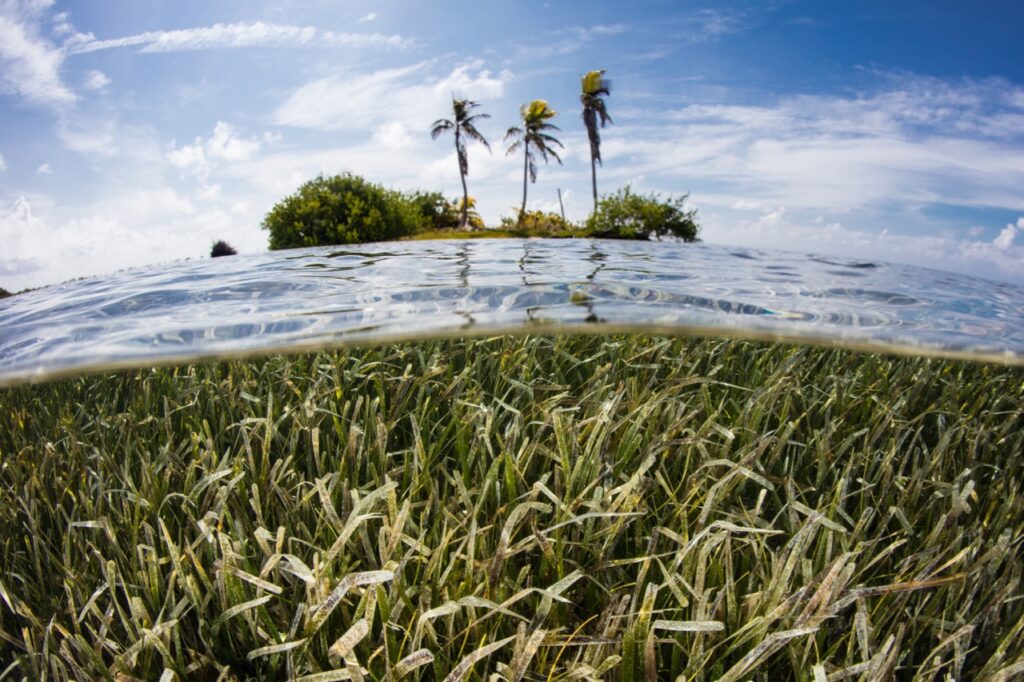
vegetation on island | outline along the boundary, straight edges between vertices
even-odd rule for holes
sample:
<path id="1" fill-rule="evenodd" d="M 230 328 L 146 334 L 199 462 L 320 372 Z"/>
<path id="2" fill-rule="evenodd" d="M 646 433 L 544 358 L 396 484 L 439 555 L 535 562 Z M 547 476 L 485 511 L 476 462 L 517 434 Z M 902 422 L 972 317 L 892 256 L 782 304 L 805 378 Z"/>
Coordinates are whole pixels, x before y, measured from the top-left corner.
<path id="1" fill-rule="evenodd" d="M 479 104 L 467 99 L 460 99 L 453 97 L 452 103 L 453 111 L 453 119 L 440 119 L 434 122 L 431 127 L 431 137 L 436 140 L 441 134 L 449 131 L 453 132 L 463 194 L 459 207 L 460 215 L 459 228 L 463 230 L 470 226 L 468 213 L 470 206 L 466 178 L 469 169 L 468 162 L 468 151 L 466 145 L 466 139 L 480 143 L 490 151 L 490 145 L 475 126 L 478 120 L 489 118 L 488 114 L 481 113 L 477 114 L 472 113 L 473 109 L 478 108 Z"/>
<path id="2" fill-rule="evenodd" d="M 451 217 L 441 194 L 424 192 L 402 193 L 370 182 L 358 176 L 348 173 L 329 177 L 320 176 L 303 184 L 298 190 L 275 205 L 263 220 L 262 227 L 270 232 L 269 246 L 271 250 L 334 244 L 347 244 L 398 239 L 429 229 L 448 226 L 445 222 Z"/>
<path id="3" fill-rule="evenodd" d="M 265 217 L 262 225 L 270 234 L 270 249 L 276 249 L 401 239 L 422 239 L 476 237 L 597 237 L 632 239 L 673 237 L 695 242 L 699 231 L 695 210 L 682 205 L 688 195 L 663 201 L 657 194 L 636 195 L 628 186 L 602 198 L 597 193 L 596 166 L 602 163 L 600 129 L 612 122 L 605 100 L 612 89 L 603 69 L 587 73 L 581 80 L 582 119 L 588 137 L 595 211 L 580 225 L 553 213 L 527 210 L 528 187 L 538 179 L 538 161 L 562 163 L 558 150 L 564 147 L 553 133 L 560 130 L 551 121 L 558 115 L 545 100 L 534 100 L 520 107 L 520 123 L 506 130 L 507 155 L 523 153 L 523 188 L 521 205 L 513 217 L 502 217 L 500 225 L 487 228 L 468 189 L 469 159 L 468 142 L 477 142 L 490 150 L 490 145 L 476 125 L 490 115 L 476 112 L 480 103 L 452 95 L 452 118 L 439 118 L 429 128 L 433 140 L 449 132 L 453 134 L 463 196 L 451 202 L 438 192 L 401 192 L 380 186 L 351 173 L 327 177 L 320 176 L 302 185 L 296 192 L 277 203 Z"/>
<path id="4" fill-rule="evenodd" d="M 237 251 L 228 243 L 222 240 L 218 240 L 211 248 L 211 258 L 214 258 L 228 256 L 237 255 Z"/>
<path id="5" fill-rule="evenodd" d="M 627 187 L 613 195 L 602 198 L 597 211 L 582 225 L 577 225 L 554 213 L 541 211 L 523 211 L 514 218 L 506 216 L 498 227 L 486 230 L 471 196 L 464 211 L 462 201 L 448 202 L 440 193 L 395 191 L 350 174 L 328 177 L 319 176 L 301 186 L 297 192 L 278 203 L 265 217 L 262 226 L 270 232 L 271 250 L 333 244 L 350 244 L 384 240 L 495 237 L 537 237 L 560 238 L 589 237 L 640 239 L 669 236 L 695 242 L 699 230 L 695 209 L 684 207 L 685 195 L 662 200 L 657 194 L 637 195 Z"/>
<path id="6" fill-rule="evenodd" d="M 641 239 L 674 237 L 690 243 L 696 240 L 699 230 L 696 220 L 696 209 L 686 207 L 687 194 L 678 197 L 670 196 L 664 200 L 655 193 L 644 195 L 633 193 L 631 187 L 627 186 L 614 194 L 601 199 L 595 211 L 586 222 L 586 230 L 594 237 L 624 239 Z"/>
<path id="7" fill-rule="evenodd" d="M 1013 368 L 760 343 L 641 337 L 534 337 L 444 341 L 103 375 L 4 390 L 0 422 L 0 655 L 5 675 L 18 679 L 342 680 L 587 679 L 649 680 L 1012 679 L 1024 668 L 1024 521 L 1024 370 Z"/>
<path id="8" fill-rule="evenodd" d="M 554 147 L 563 148 L 562 143 L 552 135 L 550 131 L 559 131 L 558 127 L 548 122 L 558 114 L 543 100 L 536 100 L 524 105 L 520 109 L 521 122 L 520 126 L 512 126 L 506 131 L 505 140 L 512 142 L 505 153 L 512 156 L 522 147 L 524 160 L 523 175 L 523 196 L 520 216 L 526 212 L 528 181 L 536 182 L 537 175 L 536 158 L 537 153 L 547 164 L 549 157 L 554 158 L 561 166 L 562 162 Z"/>
<path id="9" fill-rule="evenodd" d="M 7 297 L 14 295 L 13 294 L 5 289 L 1 288 L 0 289 L 0 299 Z"/>

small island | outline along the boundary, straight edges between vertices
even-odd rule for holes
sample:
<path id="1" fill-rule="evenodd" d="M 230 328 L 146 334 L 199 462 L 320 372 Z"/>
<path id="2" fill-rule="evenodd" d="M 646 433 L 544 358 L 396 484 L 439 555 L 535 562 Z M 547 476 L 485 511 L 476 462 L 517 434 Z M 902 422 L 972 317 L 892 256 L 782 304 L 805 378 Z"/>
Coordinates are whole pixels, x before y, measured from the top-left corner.
<path id="1" fill-rule="evenodd" d="M 329 177 L 319 176 L 303 184 L 296 192 L 277 203 L 265 217 L 262 226 L 270 235 L 270 250 L 329 245 L 353 244 L 388 240 L 513 237 L 640 239 L 671 237 L 696 242 L 699 231 L 695 209 L 685 208 L 686 195 L 664 199 L 656 194 L 640 195 L 626 187 L 600 200 L 596 211 L 581 225 L 574 224 L 557 214 L 540 211 L 522 211 L 516 219 L 506 218 L 495 228 L 485 227 L 470 196 L 465 203 L 448 201 L 440 193 L 423 191 L 405 192 L 389 189 L 352 174 L 342 174 Z"/>
<path id="2" fill-rule="evenodd" d="M 577 237 L 644 240 L 669 237 L 689 242 L 698 240 L 697 210 L 686 205 L 688 194 L 663 198 L 658 193 L 638 194 L 628 185 L 599 198 L 596 169 L 602 163 L 600 129 L 612 121 L 605 100 L 612 90 L 603 70 L 594 70 L 582 76 L 580 97 L 582 117 L 589 143 L 594 210 L 582 224 L 570 223 L 563 214 L 527 210 L 528 186 L 538 180 L 538 161 L 562 163 L 558 150 L 564 147 L 554 134 L 560 129 L 551 122 L 558 115 L 545 100 L 534 100 L 521 106 L 518 123 L 506 130 L 507 155 L 523 155 L 522 203 L 515 216 L 502 218 L 500 226 L 486 226 L 468 189 L 469 160 L 467 142 L 475 142 L 490 150 L 490 144 L 475 126 L 490 115 L 476 112 L 480 103 L 452 95 L 452 117 L 437 119 L 429 128 L 434 140 L 450 132 L 453 136 L 462 190 L 461 199 L 449 200 L 437 191 L 403 192 L 383 187 L 350 172 L 325 178 L 322 174 L 300 186 L 295 193 L 279 201 L 265 217 L 261 226 L 270 233 L 270 250 L 327 245 L 337 245 L 403 239 Z"/>

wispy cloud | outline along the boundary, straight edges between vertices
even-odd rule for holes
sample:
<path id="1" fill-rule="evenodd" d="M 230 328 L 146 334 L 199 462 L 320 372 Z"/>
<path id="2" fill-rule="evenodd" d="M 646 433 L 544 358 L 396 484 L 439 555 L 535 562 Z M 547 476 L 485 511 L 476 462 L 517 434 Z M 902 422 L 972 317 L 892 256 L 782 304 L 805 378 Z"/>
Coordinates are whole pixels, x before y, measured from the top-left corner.
<path id="1" fill-rule="evenodd" d="M 59 12 L 51 17 L 52 34 L 59 37 L 75 34 L 75 30 L 70 21 L 70 14 L 67 12 Z"/>
<path id="2" fill-rule="evenodd" d="M 117 128 L 116 121 L 112 118 L 101 118 L 93 116 L 84 116 L 73 111 L 61 114 L 56 126 L 57 137 L 63 144 L 69 150 L 98 157 L 109 157 L 119 152 L 116 132 Z"/>
<path id="3" fill-rule="evenodd" d="M 374 12 L 370 12 L 359 19 L 356 23 L 366 23 L 374 21 L 377 17 L 377 14 Z"/>
<path id="4" fill-rule="evenodd" d="M 87 90 L 101 90 L 110 84 L 110 80 L 103 72 L 96 70 L 89 70 L 85 75 L 82 83 L 82 87 Z"/>
<path id="5" fill-rule="evenodd" d="M 518 50 L 518 56 L 522 58 L 543 59 L 561 55 L 570 54 L 579 50 L 589 43 L 599 38 L 617 35 L 625 32 L 628 28 L 622 24 L 604 24 L 585 27 L 578 26 L 561 29 L 551 34 L 547 41 L 541 44 L 523 45 Z"/>
<path id="6" fill-rule="evenodd" d="M 63 83 L 60 73 L 64 58 L 63 52 L 41 35 L 40 26 L 45 12 L 52 3 L 39 0 L 6 0 L 0 3 L 0 92 L 15 95 L 34 105 L 60 107 L 72 103 L 76 98 L 73 92 Z"/>
<path id="7" fill-rule="evenodd" d="M 50 164 L 47 162 L 42 163 L 37 169 L 37 174 L 48 175 L 52 175 L 53 171 Z"/>
<path id="8" fill-rule="evenodd" d="M 151 53 L 251 47 L 359 47 L 406 48 L 414 44 L 413 40 L 398 35 L 366 34 L 328 31 L 309 26 L 298 26 L 253 22 L 249 23 L 220 23 L 209 26 L 167 31 L 152 31 L 119 38 L 101 40 L 90 34 L 78 34 L 64 43 L 64 50 L 69 54 L 80 54 L 109 49 L 139 46 L 142 52 Z"/>
<path id="9" fill-rule="evenodd" d="M 6 162 L 2 154 L 0 154 L 0 172 L 5 171 L 6 169 Z"/>
<path id="10" fill-rule="evenodd" d="M 709 8 L 700 10 L 687 17 L 684 21 L 685 31 L 682 37 L 688 40 L 697 42 L 717 40 L 723 36 L 740 32 L 749 27 L 750 17 L 746 12 L 734 9 Z"/>
<path id="11" fill-rule="evenodd" d="M 458 66 L 445 76 L 431 74 L 432 61 L 424 61 L 409 66 L 348 77 L 330 77 L 316 80 L 303 85 L 284 102 L 273 115 L 274 122 L 283 125 L 324 130 L 368 130 L 392 122 L 403 123 L 408 129 L 421 128 L 450 110 L 450 99 L 453 92 L 476 99 L 492 99 L 502 97 L 505 84 L 512 76 L 507 72 L 494 74 L 477 62 Z M 388 102 L 382 109 L 380 102 Z"/>
<path id="12" fill-rule="evenodd" d="M 1013 87 L 996 81 L 950 83 L 912 78 L 898 87 L 859 97 L 807 96 L 785 98 L 770 106 L 693 105 L 666 113 L 661 123 L 643 123 L 608 138 L 605 159 L 629 158 L 631 171 L 671 177 L 688 177 L 773 204 L 835 211 L 876 207 L 885 202 L 910 206 L 939 203 L 1024 210 L 1024 110 L 1015 103 Z"/>

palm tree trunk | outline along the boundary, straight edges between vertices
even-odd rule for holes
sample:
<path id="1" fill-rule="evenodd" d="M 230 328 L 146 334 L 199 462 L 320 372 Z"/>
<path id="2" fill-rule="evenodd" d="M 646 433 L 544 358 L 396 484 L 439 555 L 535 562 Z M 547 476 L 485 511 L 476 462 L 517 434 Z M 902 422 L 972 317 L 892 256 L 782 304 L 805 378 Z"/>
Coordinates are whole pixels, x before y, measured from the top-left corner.
<path id="1" fill-rule="evenodd" d="M 461 216 L 460 229 L 466 229 L 468 222 L 468 193 L 465 174 L 460 172 L 463 191 L 463 202 Z"/>
<path id="2" fill-rule="evenodd" d="M 463 190 L 463 202 L 460 219 L 460 229 L 465 231 L 468 221 L 468 193 L 465 176 L 463 159 L 462 158 L 462 150 L 460 146 L 460 137 L 458 129 L 455 130 L 455 141 L 457 157 L 457 161 L 459 165 L 460 178 Z"/>
<path id="3" fill-rule="evenodd" d="M 460 221 L 460 229 L 466 229 L 468 224 L 468 192 L 466 183 L 465 174 L 461 174 L 463 193 L 463 202 Z"/>
<path id="4" fill-rule="evenodd" d="M 523 200 L 518 222 L 521 222 L 526 209 L 527 194 L 528 164 L 529 160 L 528 151 L 528 141 L 524 145 L 524 179 Z"/>
<path id="5" fill-rule="evenodd" d="M 597 213 L 598 203 L 598 197 L 596 179 L 596 164 L 595 157 L 592 153 L 591 157 L 592 177 L 592 185 L 594 205 L 594 212 Z"/>

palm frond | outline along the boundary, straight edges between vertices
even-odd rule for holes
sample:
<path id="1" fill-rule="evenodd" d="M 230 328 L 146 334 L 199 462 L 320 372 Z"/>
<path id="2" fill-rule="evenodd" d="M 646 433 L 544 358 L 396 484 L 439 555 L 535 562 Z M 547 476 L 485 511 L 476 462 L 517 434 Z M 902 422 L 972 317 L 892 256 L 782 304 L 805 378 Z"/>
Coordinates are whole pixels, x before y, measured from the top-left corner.
<path id="1" fill-rule="evenodd" d="M 509 147 L 506 152 L 506 155 L 511 155 L 515 153 L 523 144 L 522 140 L 517 140 L 511 145 Z"/>
<path id="2" fill-rule="evenodd" d="M 538 134 L 538 139 L 544 142 L 545 145 L 551 144 L 556 145 L 564 149 L 564 145 L 556 138 L 550 135 L 546 134 Z"/>
<path id="3" fill-rule="evenodd" d="M 490 145 L 480 132 L 469 122 L 468 122 L 463 125 L 463 131 L 467 137 L 481 144 L 491 151 Z"/>
<path id="4" fill-rule="evenodd" d="M 604 127 L 608 123 L 613 122 L 609 114 L 607 113 L 606 104 L 603 99 L 596 99 L 589 108 L 596 113 L 600 120 L 601 126 Z"/>
<path id="5" fill-rule="evenodd" d="M 453 129 L 455 125 L 452 121 L 445 119 L 440 119 L 431 124 L 431 137 L 435 140 L 443 133 Z"/>
<path id="6" fill-rule="evenodd" d="M 584 96 L 593 96 L 610 95 L 611 83 L 609 79 L 604 78 L 605 70 L 590 71 L 582 77 L 582 92 Z"/>

